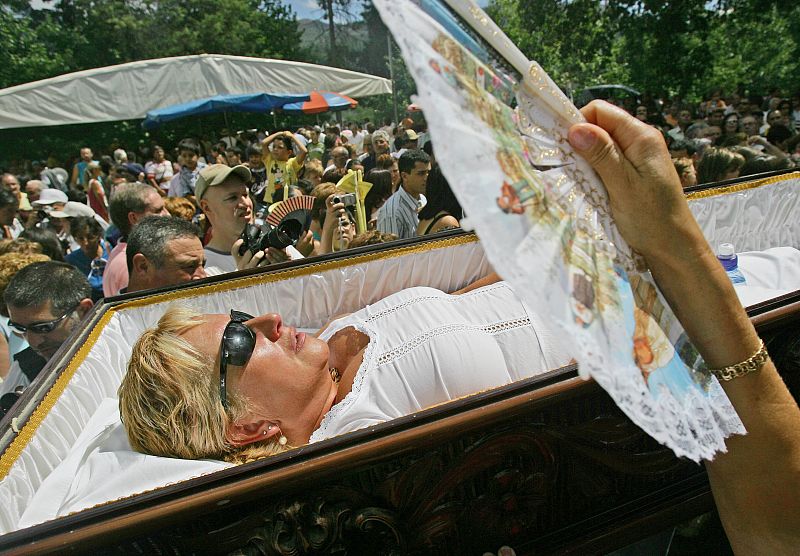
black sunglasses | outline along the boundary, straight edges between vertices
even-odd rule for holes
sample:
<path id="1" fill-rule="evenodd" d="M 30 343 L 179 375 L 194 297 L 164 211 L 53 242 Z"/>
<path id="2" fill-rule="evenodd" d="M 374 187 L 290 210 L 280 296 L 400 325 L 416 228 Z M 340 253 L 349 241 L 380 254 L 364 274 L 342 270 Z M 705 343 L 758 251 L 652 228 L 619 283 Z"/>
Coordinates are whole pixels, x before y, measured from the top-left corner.
<path id="1" fill-rule="evenodd" d="M 243 366 L 247 363 L 254 350 L 256 342 L 255 333 L 243 323 L 254 318 L 254 317 L 246 313 L 234 310 L 230 310 L 230 322 L 225 327 L 222 337 L 219 374 L 220 374 L 220 399 L 224 408 L 228 409 L 226 386 L 227 365 Z"/>
<path id="2" fill-rule="evenodd" d="M 8 323 L 9 327 L 19 334 L 24 334 L 27 332 L 38 334 L 50 334 L 59 324 L 76 310 L 80 304 L 73 307 L 61 316 L 53 320 L 38 323 L 34 323 L 26 326 L 10 321 Z"/>

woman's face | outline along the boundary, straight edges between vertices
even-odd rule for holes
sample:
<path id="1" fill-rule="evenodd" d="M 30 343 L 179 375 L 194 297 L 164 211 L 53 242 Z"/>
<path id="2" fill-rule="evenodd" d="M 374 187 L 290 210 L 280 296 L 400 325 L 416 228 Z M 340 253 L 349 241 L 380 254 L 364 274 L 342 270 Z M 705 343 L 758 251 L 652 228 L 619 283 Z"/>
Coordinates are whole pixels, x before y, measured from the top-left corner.
<path id="1" fill-rule="evenodd" d="M 101 238 L 100 235 L 91 233 L 82 236 L 74 238 L 85 254 L 91 258 L 96 258 Z"/>
<path id="2" fill-rule="evenodd" d="M 732 134 L 738 131 L 739 120 L 737 116 L 732 116 L 725 120 L 724 129 L 725 134 Z"/>
<path id="3" fill-rule="evenodd" d="M 335 387 L 328 370 L 328 345 L 323 341 L 297 331 L 295 327 L 285 326 L 278 314 L 270 313 L 253 318 L 245 323 L 256 335 L 256 343 L 253 353 L 244 367 L 228 365 L 226 386 L 229 397 L 234 392 L 247 398 L 252 406 L 252 412 L 239 422 L 267 422 L 278 427 L 291 444 L 302 444 L 307 442 L 310 435 L 318 426 L 335 395 Z M 182 336 L 214 361 L 214 385 L 218 382 L 220 358 L 220 344 L 223 332 L 230 319 L 228 315 L 204 315 L 205 322 L 184 332 Z"/>

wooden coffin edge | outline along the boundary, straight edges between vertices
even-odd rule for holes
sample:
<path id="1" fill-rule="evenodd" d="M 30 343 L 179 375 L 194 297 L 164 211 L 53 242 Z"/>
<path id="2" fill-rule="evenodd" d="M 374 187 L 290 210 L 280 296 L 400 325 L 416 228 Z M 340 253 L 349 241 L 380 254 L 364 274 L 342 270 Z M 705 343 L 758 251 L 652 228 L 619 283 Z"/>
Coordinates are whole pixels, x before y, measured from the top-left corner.
<path id="1" fill-rule="evenodd" d="M 524 416 L 547 407 L 590 396 L 608 397 L 595 382 L 578 379 L 576 366 L 572 365 L 527 380 L 463 398 L 419 413 L 288 452 L 271 458 L 232 468 L 112 502 L 0 537 L 0 550 L 10 554 L 34 551 L 38 553 L 88 552 L 133 539 L 140 539 L 203 517 L 229 504 L 238 506 L 261 501 L 267 493 L 272 498 L 335 480 L 337 476 L 436 447 L 469 433 Z M 574 523 L 536 539 L 540 543 L 553 542 L 554 553 L 567 554 L 599 553 L 620 546 L 620 538 L 631 542 L 714 507 L 704 470 L 696 469 L 666 488 L 662 499 L 658 492 L 620 507 L 609 508 L 605 515 L 580 523 Z M 800 291 L 751 307 L 749 313 L 761 332 L 800 322 Z M 676 465 L 687 465 L 674 457 Z"/>

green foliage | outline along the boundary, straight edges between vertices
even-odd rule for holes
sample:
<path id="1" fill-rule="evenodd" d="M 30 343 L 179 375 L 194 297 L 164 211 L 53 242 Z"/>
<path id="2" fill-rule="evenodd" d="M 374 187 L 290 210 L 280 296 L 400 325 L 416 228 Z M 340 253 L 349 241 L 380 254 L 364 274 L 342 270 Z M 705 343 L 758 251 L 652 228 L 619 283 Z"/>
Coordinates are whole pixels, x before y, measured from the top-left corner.
<path id="1" fill-rule="evenodd" d="M 712 88 L 762 93 L 778 86 L 788 95 L 798 90 L 800 64 L 800 3 L 766 0 L 491 0 L 488 12 L 527 56 L 538 61 L 561 86 L 572 90 L 603 83 L 620 83 L 657 94 L 679 95 L 689 101 L 699 101 Z M 6 0 L 0 8 L 0 55 L 5 63 L 0 68 L 0 88 L 74 71 L 142 59 L 202 53 L 215 53 L 278 58 L 325 63 L 388 78 L 387 31 L 370 0 L 317 0 L 318 5 L 332 13 L 335 49 L 330 51 L 330 29 L 327 25 L 316 40 L 303 47 L 294 13 L 280 0 L 57 0 L 52 10 L 33 10 L 28 0 Z M 85 137 L 93 137 L 92 146 L 103 146 L 116 137 L 128 145 L 144 139 L 137 121 L 54 128 L 0 132 L 0 143 L 7 145 L 4 158 L 30 152 L 38 158 L 43 150 L 59 153 L 75 153 Z M 212 117 L 167 125 L 154 139 L 168 144 L 183 136 L 221 127 L 221 122 Z M 400 117 L 416 88 L 395 46 L 394 73 Z M 234 115 L 230 123 L 235 128 L 280 126 L 301 120 L 274 121 L 269 115 Z M 375 120 L 393 117 L 391 96 L 383 95 L 360 99 L 362 109 L 375 111 Z"/>
<path id="2" fill-rule="evenodd" d="M 300 47 L 300 35 L 294 13 L 278 0 L 227 0 L 223 2 L 208 0 L 60 0 L 53 11 L 18 11 L 0 10 L 0 32 L 4 38 L 0 47 L 0 54 L 10 62 L 0 69 L 0 88 L 77 70 L 117 64 L 142 59 L 204 53 L 212 53 L 305 60 L 308 54 Z"/>
<path id="3" fill-rule="evenodd" d="M 797 88 L 800 66 L 800 5 L 772 0 L 675 0 L 661 1 L 639 0 L 538 0 L 492 0 L 488 12 L 527 56 L 538 61 L 560 85 L 573 89 L 604 83 L 623 83 L 644 91 L 682 96 L 688 100 L 699 100 L 714 86 L 729 91 L 738 88 L 760 93 L 775 85 L 789 92 Z"/>
<path id="4" fill-rule="evenodd" d="M 27 82 L 62 73 L 64 67 L 68 67 L 72 54 L 65 44 L 58 44 L 59 32 L 58 26 L 49 15 L 37 24 L 29 18 L 21 17 L 6 10 L 0 9 L 0 45 L 0 57 L 4 62 L 0 67 L 0 88 Z"/>

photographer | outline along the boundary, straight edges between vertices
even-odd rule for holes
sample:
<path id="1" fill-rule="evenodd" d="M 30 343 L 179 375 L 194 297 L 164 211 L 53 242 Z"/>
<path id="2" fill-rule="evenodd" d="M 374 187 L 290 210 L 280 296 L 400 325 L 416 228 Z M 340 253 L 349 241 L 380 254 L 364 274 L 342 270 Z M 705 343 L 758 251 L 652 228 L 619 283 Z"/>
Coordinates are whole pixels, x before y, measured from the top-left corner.
<path id="1" fill-rule="evenodd" d="M 352 216 L 347 212 L 346 207 L 354 205 L 353 194 L 348 195 L 337 191 L 326 198 L 326 215 L 322 230 L 320 246 L 322 253 L 329 253 L 346 249 L 355 235 L 355 225 Z"/>
<path id="2" fill-rule="evenodd" d="M 215 275 L 257 266 L 261 263 L 270 264 L 303 257 L 291 244 L 283 250 L 271 247 L 263 252 L 245 253 L 245 260 L 240 263 L 240 258 L 232 256 L 232 249 L 238 252 L 238 248 L 243 243 L 240 237 L 247 224 L 251 224 L 254 220 L 253 205 L 247 185 L 251 179 L 250 171 L 244 164 L 232 168 L 221 164 L 215 164 L 207 167 L 200 172 L 195 190 L 201 208 L 212 226 L 212 238 L 204 248 L 207 264 L 207 275 Z"/>

